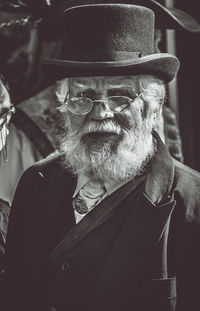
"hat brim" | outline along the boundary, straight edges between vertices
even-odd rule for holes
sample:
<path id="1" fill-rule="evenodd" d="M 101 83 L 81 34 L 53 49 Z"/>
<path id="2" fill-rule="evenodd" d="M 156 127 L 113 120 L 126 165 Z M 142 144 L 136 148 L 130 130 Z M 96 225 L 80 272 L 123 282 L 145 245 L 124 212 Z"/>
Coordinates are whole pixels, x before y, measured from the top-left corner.
<path id="1" fill-rule="evenodd" d="M 157 77 L 167 83 L 174 79 L 178 71 L 180 64 L 178 59 L 174 56 L 170 54 L 166 53 L 157 53 L 135 59 L 121 60 L 116 61 L 90 62 L 85 62 L 75 61 L 56 59 L 45 59 L 41 65 L 41 69 L 44 74 L 51 79 L 56 80 L 60 80 L 66 78 L 73 77 L 96 76 L 104 76 L 127 75 L 152 75 Z"/>

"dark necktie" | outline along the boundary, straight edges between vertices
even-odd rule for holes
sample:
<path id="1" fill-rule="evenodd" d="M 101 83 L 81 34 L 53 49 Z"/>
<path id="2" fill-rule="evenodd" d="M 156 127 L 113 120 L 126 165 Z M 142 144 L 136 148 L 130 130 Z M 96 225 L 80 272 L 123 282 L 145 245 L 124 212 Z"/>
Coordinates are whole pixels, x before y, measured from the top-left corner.
<path id="1" fill-rule="evenodd" d="M 87 213 L 93 208 L 101 201 L 103 196 L 105 195 L 106 191 L 102 181 L 98 179 L 93 178 L 86 183 L 75 198 L 72 204 L 75 211 L 82 215 L 86 214 Z"/>

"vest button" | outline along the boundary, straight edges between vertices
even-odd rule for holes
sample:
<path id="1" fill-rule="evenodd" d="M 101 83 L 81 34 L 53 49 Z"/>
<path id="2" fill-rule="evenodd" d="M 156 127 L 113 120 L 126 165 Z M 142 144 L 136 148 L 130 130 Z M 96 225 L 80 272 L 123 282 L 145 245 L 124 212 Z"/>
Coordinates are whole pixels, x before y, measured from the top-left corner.
<path id="1" fill-rule="evenodd" d="M 63 271 L 67 271 L 69 269 L 70 265 L 68 262 L 66 262 L 62 264 L 62 269 Z"/>

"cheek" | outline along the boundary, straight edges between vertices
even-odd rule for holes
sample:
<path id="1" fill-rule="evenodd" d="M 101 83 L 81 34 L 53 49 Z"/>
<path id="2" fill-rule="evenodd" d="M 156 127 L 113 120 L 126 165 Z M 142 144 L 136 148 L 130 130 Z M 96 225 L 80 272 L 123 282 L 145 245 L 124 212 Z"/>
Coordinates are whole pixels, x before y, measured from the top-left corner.
<path id="1" fill-rule="evenodd" d="M 81 129 L 84 123 L 85 123 L 86 117 L 87 116 L 82 116 L 73 114 L 70 112 L 68 112 L 68 115 L 66 120 L 67 122 L 66 126 L 70 125 L 73 129 L 77 129 L 77 130 Z"/>
<path id="2" fill-rule="evenodd" d="M 131 129 L 140 126 L 143 120 L 143 116 L 142 109 L 141 110 L 142 105 L 132 105 L 134 106 L 130 106 L 130 108 L 128 110 L 124 111 L 123 115 L 125 119 L 126 119 L 129 124 L 129 128 Z"/>

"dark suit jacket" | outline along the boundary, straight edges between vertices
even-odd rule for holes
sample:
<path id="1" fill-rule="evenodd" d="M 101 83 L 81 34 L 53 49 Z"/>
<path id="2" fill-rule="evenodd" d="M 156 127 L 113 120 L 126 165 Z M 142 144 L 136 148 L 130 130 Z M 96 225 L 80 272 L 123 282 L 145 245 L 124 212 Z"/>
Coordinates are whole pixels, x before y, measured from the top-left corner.
<path id="1" fill-rule="evenodd" d="M 102 310 L 169 311 L 200 311 L 200 174 L 171 158 L 158 136 L 158 151 L 155 158 L 150 163 L 145 181 L 135 190 L 129 193 L 122 199 L 126 188 L 118 190 L 99 206 L 86 216 L 76 226 L 72 206 L 72 197 L 76 184 L 76 179 L 68 171 L 63 169 L 61 163 L 61 155 L 37 163 L 26 171 L 20 181 L 14 199 L 9 222 L 6 253 L 6 271 L 4 284 L 6 301 L 5 310 L 26 311 L 34 311 L 57 310 L 62 311 L 93 310 L 98 311 Z M 67 238 L 61 243 L 65 247 L 57 248 L 57 258 L 53 249 L 68 232 Z M 49 253 L 54 254 L 49 258 Z"/>

